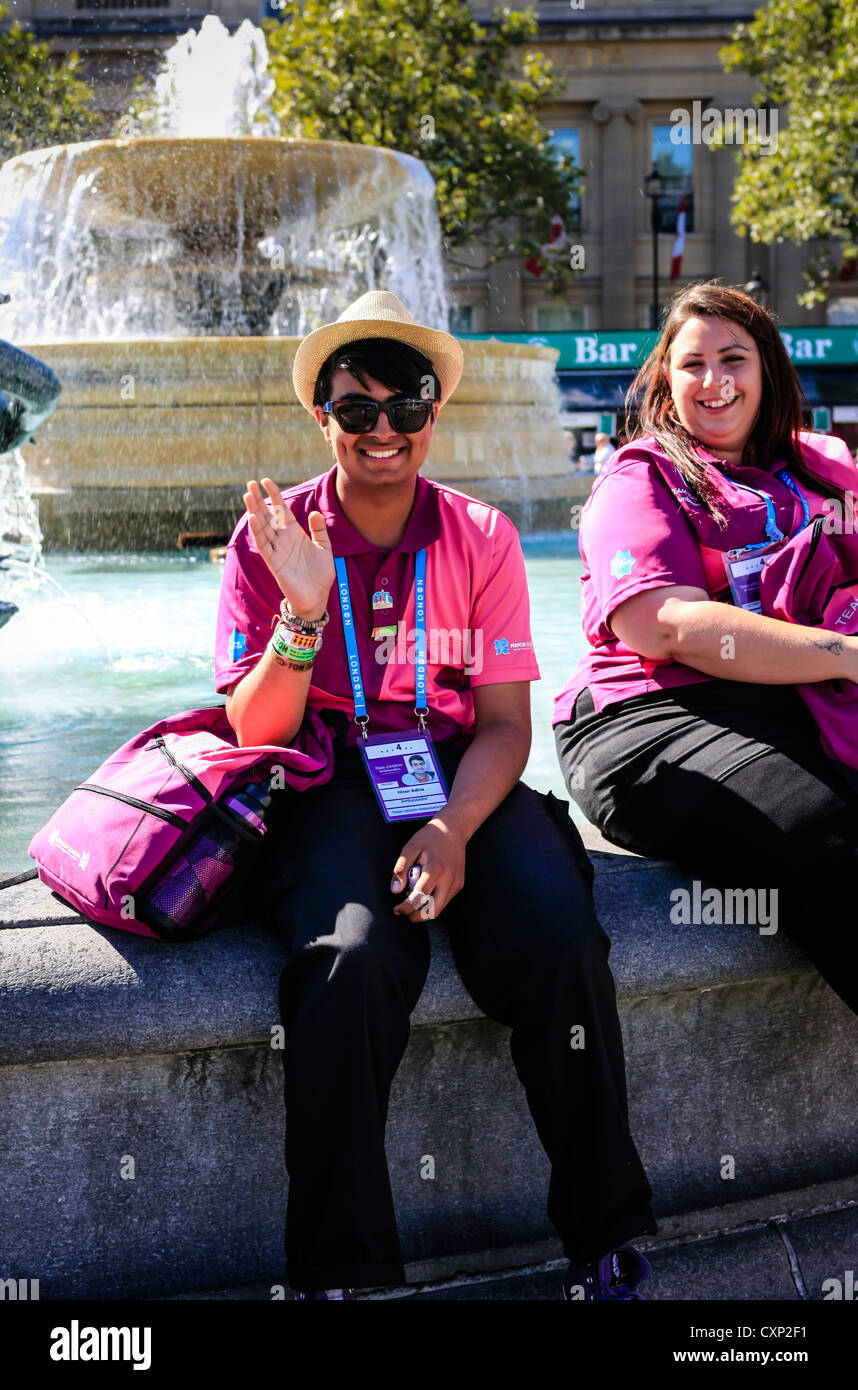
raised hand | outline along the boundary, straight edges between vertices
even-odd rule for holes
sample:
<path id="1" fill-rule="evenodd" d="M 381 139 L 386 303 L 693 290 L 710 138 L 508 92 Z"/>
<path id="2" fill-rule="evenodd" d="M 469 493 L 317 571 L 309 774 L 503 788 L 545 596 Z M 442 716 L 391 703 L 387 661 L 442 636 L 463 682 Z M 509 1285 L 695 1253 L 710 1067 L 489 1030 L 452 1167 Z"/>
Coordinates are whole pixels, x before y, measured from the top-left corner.
<path id="1" fill-rule="evenodd" d="M 249 522 L 258 550 L 295 613 L 308 619 L 323 615 L 336 574 L 331 544 L 324 518 L 319 511 L 312 511 L 308 518 L 310 534 L 306 533 L 285 502 L 276 484 L 269 477 L 262 480 L 272 505 L 268 508 L 258 482 L 251 480 L 243 499 L 249 513 Z"/>

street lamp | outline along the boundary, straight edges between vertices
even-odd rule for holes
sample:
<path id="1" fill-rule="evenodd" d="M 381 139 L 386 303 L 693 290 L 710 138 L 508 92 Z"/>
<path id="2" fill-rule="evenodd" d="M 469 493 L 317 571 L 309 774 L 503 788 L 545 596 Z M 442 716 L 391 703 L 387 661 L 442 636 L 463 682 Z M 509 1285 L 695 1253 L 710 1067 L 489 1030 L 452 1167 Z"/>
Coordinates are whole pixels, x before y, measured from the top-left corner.
<path id="1" fill-rule="evenodd" d="M 764 298 L 769 292 L 770 287 L 763 278 L 760 270 L 757 268 L 752 271 L 752 277 L 744 286 L 745 293 L 755 300 L 756 303 L 762 304 Z"/>
<path id="2" fill-rule="evenodd" d="M 652 304 L 650 314 L 650 328 L 657 331 L 659 324 L 658 265 L 658 234 L 661 227 L 660 200 L 664 187 L 664 181 L 655 163 L 651 171 L 644 181 L 644 195 L 651 200 L 651 217 L 653 260 L 652 281 Z"/>

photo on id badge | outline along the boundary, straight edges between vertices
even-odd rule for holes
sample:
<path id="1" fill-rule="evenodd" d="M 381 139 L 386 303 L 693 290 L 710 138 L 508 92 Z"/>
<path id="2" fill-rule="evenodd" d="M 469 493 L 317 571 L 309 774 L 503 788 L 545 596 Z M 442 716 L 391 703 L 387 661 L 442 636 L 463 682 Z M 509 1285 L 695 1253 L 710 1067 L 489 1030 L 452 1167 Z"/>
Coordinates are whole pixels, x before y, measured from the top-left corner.
<path id="1" fill-rule="evenodd" d="M 446 804 L 448 794 L 442 771 L 435 757 L 432 742 L 428 735 L 419 733 L 395 739 L 381 735 L 367 740 L 361 752 L 385 820 L 410 819 L 430 815 Z"/>
<path id="2" fill-rule="evenodd" d="M 433 782 L 437 782 L 437 776 L 427 755 L 415 753 L 404 759 L 405 769 L 401 780 L 404 785 L 427 785 Z"/>

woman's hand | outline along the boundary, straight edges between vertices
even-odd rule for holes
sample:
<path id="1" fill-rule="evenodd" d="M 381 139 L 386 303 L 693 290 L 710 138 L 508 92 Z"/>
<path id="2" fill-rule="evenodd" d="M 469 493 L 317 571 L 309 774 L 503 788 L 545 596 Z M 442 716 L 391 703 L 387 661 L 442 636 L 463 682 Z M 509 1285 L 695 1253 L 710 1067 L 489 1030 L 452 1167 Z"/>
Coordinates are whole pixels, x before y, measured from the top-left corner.
<path id="1" fill-rule="evenodd" d="M 262 482 L 272 503 L 273 511 L 267 507 L 259 484 L 254 480 L 249 482 L 244 501 L 250 516 L 250 527 L 259 552 L 295 613 L 310 620 L 323 616 L 335 575 L 335 568 L 331 545 L 324 518 L 319 511 L 312 511 L 308 518 L 310 532 L 308 536 L 285 502 L 276 484 L 270 478 L 263 478 Z"/>
<path id="2" fill-rule="evenodd" d="M 394 914 L 406 916 L 413 922 L 438 917 L 448 903 L 464 886 L 466 839 L 460 832 L 445 823 L 442 812 L 427 823 L 407 842 L 394 866 L 391 891 L 398 894 L 406 890 L 408 869 L 418 863 L 422 869 L 420 877 L 406 899 L 395 907 Z M 420 909 L 429 893 L 434 900 L 425 916 Z"/>

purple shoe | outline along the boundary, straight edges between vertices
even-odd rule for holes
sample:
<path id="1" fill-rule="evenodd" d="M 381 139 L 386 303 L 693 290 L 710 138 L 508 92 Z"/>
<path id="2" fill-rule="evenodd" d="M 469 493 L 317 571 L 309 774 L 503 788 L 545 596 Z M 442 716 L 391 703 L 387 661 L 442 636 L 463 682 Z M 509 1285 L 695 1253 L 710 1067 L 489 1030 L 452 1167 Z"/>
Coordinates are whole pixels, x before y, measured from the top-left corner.
<path id="1" fill-rule="evenodd" d="M 596 1262 L 583 1266 L 576 1266 L 570 1263 L 562 1282 L 562 1296 L 564 1301 L 590 1301 L 613 1300 L 624 1301 L 643 1300 L 643 1295 L 637 1291 L 637 1285 L 649 1276 L 651 1269 L 650 1262 L 631 1245 L 623 1245 Z"/>
<path id="2" fill-rule="evenodd" d="M 295 1301 L 332 1301 L 355 1300 L 356 1294 L 354 1289 L 348 1288 L 346 1289 L 308 1290 L 295 1290 Z"/>

